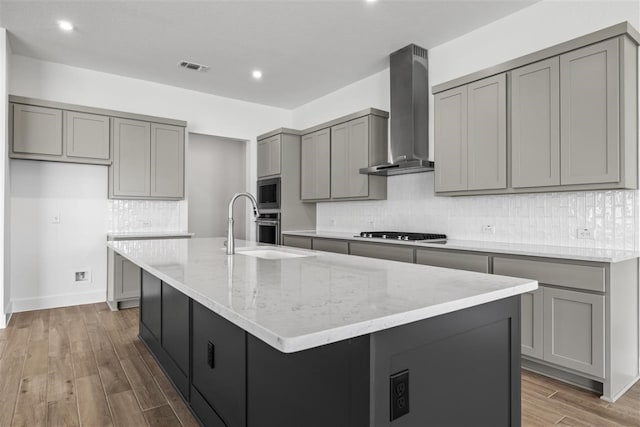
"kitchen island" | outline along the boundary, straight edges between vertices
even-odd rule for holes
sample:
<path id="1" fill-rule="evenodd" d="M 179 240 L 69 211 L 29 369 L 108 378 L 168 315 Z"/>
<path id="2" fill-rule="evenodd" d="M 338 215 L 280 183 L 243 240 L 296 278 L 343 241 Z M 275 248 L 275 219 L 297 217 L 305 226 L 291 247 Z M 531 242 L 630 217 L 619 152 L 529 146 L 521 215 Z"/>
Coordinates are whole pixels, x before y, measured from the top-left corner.
<path id="1" fill-rule="evenodd" d="M 236 241 L 236 255 L 226 256 L 223 238 L 109 242 L 109 247 L 142 268 L 140 323 L 140 336 L 203 424 L 215 426 L 319 426 L 520 425 L 520 294 L 537 289 L 537 281 L 282 247 L 258 246 L 250 242 Z"/>

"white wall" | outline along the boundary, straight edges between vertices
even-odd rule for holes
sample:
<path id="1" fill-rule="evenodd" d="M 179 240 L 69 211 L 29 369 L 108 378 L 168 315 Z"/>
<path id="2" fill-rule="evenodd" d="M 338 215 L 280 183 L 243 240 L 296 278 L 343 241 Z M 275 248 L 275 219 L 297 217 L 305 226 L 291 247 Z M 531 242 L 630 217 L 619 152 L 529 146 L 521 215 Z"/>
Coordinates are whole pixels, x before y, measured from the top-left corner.
<path id="1" fill-rule="evenodd" d="M 638 249 L 640 193 L 636 191 L 575 193 L 558 193 L 542 195 L 500 196 L 480 196 L 460 198 L 435 197 L 433 190 L 433 173 L 388 177 L 388 200 L 376 202 L 317 203 L 317 230 L 357 232 L 366 229 L 396 228 L 411 231 L 426 231 L 443 232 L 454 238 L 576 246 L 585 246 Z M 456 39 L 429 50 L 430 84 L 435 85 L 626 20 L 640 29 L 640 1 L 564 1 L 544 0 L 525 9 Z M 371 106 L 389 110 L 388 69 L 293 110 L 293 128 L 303 128 L 346 113 Z M 592 227 L 596 233 L 596 239 L 587 241 L 575 239 L 576 227 Z M 430 153 L 433 153 L 433 105 L 430 97 Z M 484 223 L 496 226 L 496 234 L 484 234 L 479 231 Z"/>
<path id="2" fill-rule="evenodd" d="M 106 299 L 106 231 L 168 231 L 187 230 L 187 202 L 163 202 L 107 201 L 107 167 L 102 167 L 13 160 L 11 164 L 12 194 L 11 250 L 13 254 L 11 281 L 13 311 L 18 311 L 88 302 Z M 206 94 L 155 83 L 13 55 L 9 94 L 184 120 L 188 122 L 187 133 L 192 132 L 248 140 L 247 181 L 249 190 L 255 192 L 256 170 L 256 136 L 276 128 L 291 125 L 291 111 Z M 93 283 L 88 286 L 79 286 L 69 282 L 69 270 L 86 267 L 93 270 Z M 61 224 L 53 225 L 50 220 L 51 213 L 61 211 Z M 37 269 L 27 267 L 36 261 Z M 83 212 L 79 218 L 76 212 Z"/>
<path id="3" fill-rule="evenodd" d="M 9 212 L 10 206 L 9 183 L 9 173 L 8 160 L 6 156 L 0 164 L 0 198 L 3 202 L 4 208 L 0 210 L 0 237 L 3 243 L 0 247 L 0 328 L 4 328 L 8 322 L 11 311 L 11 288 L 9 284 L 10 268 L 10 255 L 9 244 L 10 238 L 9 221 L 10 217 Z M 7 151 L 6 143 L 8 134 L 8 102 L 7 100 L 10 68 L 11 49 L 7 37 L 6 30 L 0 27 L 0 101 L 0 133 L 2 140 L 0 148 L 5 154 Z"/>

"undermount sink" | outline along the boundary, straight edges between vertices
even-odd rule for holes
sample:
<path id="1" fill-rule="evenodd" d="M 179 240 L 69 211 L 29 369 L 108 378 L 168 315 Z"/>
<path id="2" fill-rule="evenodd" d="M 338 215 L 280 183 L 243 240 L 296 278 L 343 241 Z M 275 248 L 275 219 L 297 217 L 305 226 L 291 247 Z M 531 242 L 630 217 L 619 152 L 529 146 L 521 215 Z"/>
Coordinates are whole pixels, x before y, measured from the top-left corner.
<path id="1" fill-rule="evenodd" d="M 240 254 L 265 259 L 272 259 L 270 260 L 295 258 L 306 257 L 314 256 L 314 253 L 305 252 L 301 252 L 285 251 L 276 249 L 266 248 L 236 248 L 236 254 Z"/>

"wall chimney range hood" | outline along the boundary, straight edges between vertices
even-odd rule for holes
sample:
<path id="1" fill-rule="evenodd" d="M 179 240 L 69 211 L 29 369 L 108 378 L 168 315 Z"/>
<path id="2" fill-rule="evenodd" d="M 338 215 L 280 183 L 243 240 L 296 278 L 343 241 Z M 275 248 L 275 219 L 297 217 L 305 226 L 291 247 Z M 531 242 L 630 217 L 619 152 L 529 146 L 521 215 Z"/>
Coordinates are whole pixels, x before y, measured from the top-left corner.
<path id="1" fill-rule="evenodd" d="M 433 171 L 434 163 L 428 160 L 429 151 L 428 142 L 429 127 L 428 122 L 428 106 L 429 98 L 427 49 L 411 44 L 390 55 L 390 73 L 391 115 L 390 150 L 392 163 L 388 163 L 360 169 L 360 173 L 367 174 L 388 176 Z"/>

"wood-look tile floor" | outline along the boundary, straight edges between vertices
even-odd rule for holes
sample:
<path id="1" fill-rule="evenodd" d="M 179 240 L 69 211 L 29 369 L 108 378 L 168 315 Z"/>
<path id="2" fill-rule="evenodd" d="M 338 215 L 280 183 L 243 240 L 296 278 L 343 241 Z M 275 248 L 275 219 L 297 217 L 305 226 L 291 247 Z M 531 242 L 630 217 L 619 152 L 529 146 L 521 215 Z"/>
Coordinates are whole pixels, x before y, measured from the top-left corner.
<path id="1" fill-rule="evenodd" d="M 14 314 L 8 328 L 0 330 L 0 426 L 156 426 L 197 426 L 198 424 L 147 350 L 137 337 L 138 325 L 138 309 L 133 309 L 111 312 L 105 303 Z M 608 404 L 592 393 L 528 372 L 522 372 L 522 426 L 568 425 L 577 426 L 640 426 L 640 382 L 614 404 Z"/>

